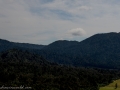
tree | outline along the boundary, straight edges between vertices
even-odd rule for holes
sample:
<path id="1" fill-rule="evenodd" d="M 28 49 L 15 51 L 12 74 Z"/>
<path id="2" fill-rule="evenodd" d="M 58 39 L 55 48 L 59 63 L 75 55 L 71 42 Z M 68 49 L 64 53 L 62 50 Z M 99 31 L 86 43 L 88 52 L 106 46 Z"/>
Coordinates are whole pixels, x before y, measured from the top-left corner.
<path id="1" fill-rule="evenodd" d="M 116 90 L 118 86 L 116 82 L 115 87 Z"/>

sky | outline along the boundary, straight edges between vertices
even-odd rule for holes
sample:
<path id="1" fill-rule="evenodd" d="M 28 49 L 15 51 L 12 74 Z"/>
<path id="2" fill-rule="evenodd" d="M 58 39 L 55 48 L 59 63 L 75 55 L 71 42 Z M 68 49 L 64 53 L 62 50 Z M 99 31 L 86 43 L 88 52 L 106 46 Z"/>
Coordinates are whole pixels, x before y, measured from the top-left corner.
<path id="1" fill-rule="evenodd" d="M 93 35 L 98 33 L 119 32 L 120 26 L 120 0 L 0 0 L 0 37 L 1 39 L 5 39 L 14 42 L 29 43 L 36 44 L 40 44 L 47 45 L 55 41 L 60 40 L 65 40 L 80 41 L 85 39 Z"/>

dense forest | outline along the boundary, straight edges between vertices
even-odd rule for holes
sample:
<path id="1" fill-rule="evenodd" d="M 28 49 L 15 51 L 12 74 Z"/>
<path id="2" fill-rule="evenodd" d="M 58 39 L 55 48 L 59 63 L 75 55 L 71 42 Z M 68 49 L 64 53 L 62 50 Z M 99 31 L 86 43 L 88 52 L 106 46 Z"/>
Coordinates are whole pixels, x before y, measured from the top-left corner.
<path id="1" fill-rule="evenodd" d="M 66 65 L 80 67 L 94 67 L 101 68 L 116 69 L 120 69 L 120 51 L 120 33 L 111 32 L 111 33 L 96 34 L 80 42 L 76 41 L 59 40 L 52 43 L 48 45 L 39 45 L 24 43 L 16 43 L 5 40 L 0 39 L 0 52 L 14 48 L 25 50 L 26 50 L 33 53 L 41 55 L 47 60 L 51 62 L 54 62 L 62 65 Z"/>
<path id="2" fill-rule="evenodd" d="M 44 45 L 33 44 L 25 43 L 21 43 L 11 42 L 7 40 L 1 39 L 0 40 L 0 52 L 11 49 L 15 48 L 25 50 L 39 50 L 43 48 L 44 47 L 46 46 Z"/>
<path id="3" fill-rule="evenodd" d="M 72 41 L 66 41 L 64 40 L 60 41 L 56 41 L 45 47 L 38 52 L 41 56 L 42 55 L 48 60 L 52 62 L 56 62 L 60 64 L 63 64 L 75 66 L 81 67 L 79 66 L 87 67 L 91 67 L 106 68 L 113 69 L 117 68 L 120 69 L 120 37 L 120 33 L 116 33 L 112 32 L 110 33 L 96 34 L 80 42 Z"/>
<path id="4" fill-rule="evenodd" d="M 36 90 L 99 90 L 99 87 L 102 86 L 109 84 L 111 82 L 116 79 L 120 78 L 120 71 L 116 69 L 117 70 L 109 69 L 92 68 L 76 67 L 61 65 L 59 65 L 55 63 L 51 63 L 45 60 L 42 56 L 31 53 L 30 52 L 16 49 L 10 49 L 12 50 L 5 51 L 0 54 L 0 86 L 3 87 L 19 87 L 19 86 L 23 87 L 24 90 L 26 88 L 24 87 L 29 87 L 29 89 Z"/>
<path id="5" fill-rule="evenodd" d="M 72 41 L 62 40 L 56 41 L 48 45 L 40 45 L 24 43 L 19 43 L 11 42 L 6 40 L 0 39 L 0 89 L 7 88 L 7 89 L 11 89 L 17 87 L 18 87 L 24 90 L 25 89 L 40 90 L 99 90 L 99 87 L 104 86 L 114 81 L 115 80 L 120 78 L 120 51 L 120 33 L 116 33 L 112 32 L 111 33 L 101 34 L 97 34 L 90 37 L 80 42 L 76 41 Z M 13 87 L 11 88 L 8 87 Z"/>

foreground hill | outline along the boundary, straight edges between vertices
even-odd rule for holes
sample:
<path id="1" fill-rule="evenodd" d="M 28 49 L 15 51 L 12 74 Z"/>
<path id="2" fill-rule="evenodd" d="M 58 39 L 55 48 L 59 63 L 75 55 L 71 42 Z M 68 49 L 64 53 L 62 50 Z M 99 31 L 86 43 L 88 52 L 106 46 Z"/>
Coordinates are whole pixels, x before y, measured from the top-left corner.
<path id="1" fill-rule="evenodd" d="M 120 90 L 120 79 L 114 81 L 113 82 L 106 86 L 100 88 L 100 90 L 116 90 L 114 89 L 119 90 Z"/>
<path id="2" fill-rule="evenodd" d="M 50 63 L 47 61 L 42 57 L 31 53 L 27 51 L 24 51 L 16 49 L 12 49 L 4 52 L 0 54 L 0 88 L 1 86 L 4 90 L 4 87 L 20 87 L 19 89 L 23 88 L 21 89 L 23 90 L 27 88 L 25 87 L 30 87 L 27 89 L 38 90 L 99 90 L 99 86 L 107 85 L 108 83 L 112 82 L 112 80 L 120 78 L 119 76 L 120 74 L 119 70 L 105 70 L 101 69 L 83 68 L 77 68 L 73 67 L 61 66 L 56 64 Z M 8 89 L 13 89 L 11 88 L 10 88 Z"/>
<path id="3" fill-rule="evenodd" d="M 90 37 L 80 42 L 70 41 L 57 41 L 52 43 L 44 48 L 43 48 L 41 52 L 38 53 L 42 54 L 45 57 L 50 61 L 60 63 L 58 64 L 63 64 L 77 66 L 93 67 L 108 68 L 120 68 L 120 33 L 116 33 L 112 32 L 111 33 L 97 34 Z"/>

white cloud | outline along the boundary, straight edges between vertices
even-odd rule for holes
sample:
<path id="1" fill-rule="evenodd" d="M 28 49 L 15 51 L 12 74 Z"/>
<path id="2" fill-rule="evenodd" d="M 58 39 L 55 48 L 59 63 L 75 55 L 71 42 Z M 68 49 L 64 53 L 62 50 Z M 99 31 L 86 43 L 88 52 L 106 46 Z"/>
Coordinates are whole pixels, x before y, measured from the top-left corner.
<path id="1" fill-rule="evenodd" d="M 80 8 L 79 6 L 79 10 L 91 10 L 93 8 L 85 6 L 81 6 Z"/>
<path id="2" fill-rule="evenodd" d="M 71 30 L 68 32 L 74 36 L 82 36 L 86 34 L 86 31 L 81 28 L 76 28 Z"/>

